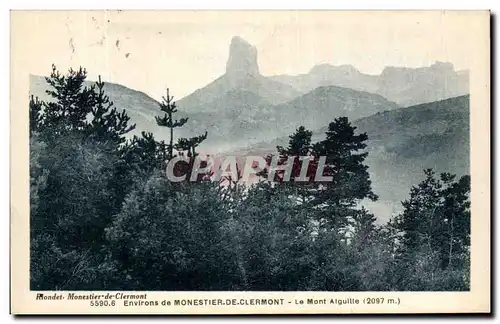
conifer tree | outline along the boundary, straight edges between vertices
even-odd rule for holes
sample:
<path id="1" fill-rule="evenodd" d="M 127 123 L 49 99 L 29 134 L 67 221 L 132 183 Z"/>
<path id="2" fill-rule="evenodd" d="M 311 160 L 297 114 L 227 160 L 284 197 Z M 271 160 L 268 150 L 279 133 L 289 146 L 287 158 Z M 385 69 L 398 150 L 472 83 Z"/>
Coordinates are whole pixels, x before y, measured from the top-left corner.
<path id="1" fill-rule="evenodd" d="M 110 139 L 119 143 L 123 143 L 126 139 L 122 136 L 135 129 L 135 124 L 129 125 L 130 118 L 124 110 L 120 113 L 106 94 L 104 90 L 104 82 L 101 81 L 101 77 L 99 76 L 94 88 L 95 90 L 93 97 L 94 104 L 90 108 L 91 119 L 87 126 L 86 130 L 88 134 L 104 140 Z"/>
<path id="2" fill-rule="evenodd" d="M 376 223 L 376 217 L 365 208 L 363 206 L 358 212 L 354 213 L 352 225 L 353 225 L 354 235 L 354 240 L 357 245 L 364 246 L 370 244 L 370 241 L 374 239 L 377 230 Z"/>
<path id="3" fill-rule="evenodd" d="M 59 133 L 64 130 L 83 130 L 86 124 L 86 117 L 90 112 L 95 103 L 95 86 L 85 87 L 84 82 L 87 76 L 87 71 L 81 67 L 76 71 L 70 68 L 67 75 L 61 75 L 54 64 L 50 77 L 46 77 L 46 82 L 53 88 L 45 92 L 52 97 L 52 101 L 43 103 L 44 109 L 44 117 L 46 126 L 52 128 L 53 133 Z"/>
<path id="4" fill-rule="evenodd" d="M 85 85 L 87 71 L 80 67 L 77 71 L 70 68 L 66 75 L 62 75 L 57 69 L 53 64 L 51 75 L 45 79 L 52 88 L 45 92 L 53 98 L 48 102 L 40 102 L 31 99 L 30 106 L 30 117 L 34 128 L 43 120 L 43 130 L 48 130 L 50 135 L 54 136 L 63 134 L 60 132 L 74 131 L 83 132 L 86 136 L 90 136 L 99 141 L 113 140 L 117 145 L 124 142 L 124 135 L 135 129 L 135 124 L 129 124 L 130 118 L 124 110 L 120 112 L 109 99 L 104 90 L 104 83 L 99 75 L 98 81 L 90 86 Z"/>
<path id="5" fill-rule="evenodd" d="M 267 179 L 270 172 L 274 173 L 273 181 L 278 183 L 279 188 L 287 190 L 289 194 L 297 195 L 301 204 L 304 204 L 308 199 L 310 190 L 314 187 L 313 183 L 317 165 L 317 161 L 315 161 L 311 155 L 312 146 L 311 141 L 312 132 L 308 130 L 304 126 L 300 126 L 293 134 L 289 136 L 288 147 L 278 146 L 276 147 L 278 155 L 269 155 L 265 158 L 266 162 L 266 168 L 257 175 Z M 301 176 L 301 170 L 304 163 L 308 163 L 304 181 L 303 179 L 296 180 Z M 290 175 L 285 177 L 287 163 L 292 163 Z M 273 159 L 276 159 L 276 165 L 273 165 Z M 309 158 L 310 160 L 305 162 L 304 158 Z M 279 170 L 270 170 L 275 167 Z"/>
<path id="6" fill-rule="evenodd" d="M 206 139 L 208 134 L 205 130 L 205 134 L 188 138 L 179 138 L 177 143 L 174 147 L 179 151 L 187 151 L 187 156 L 191 158 L 195 158 L 198 154 L 196 152 L 196 147 L 197 147 Z"/>
<path id="7" fill-rule="evenodd" d="M 320 212 L 318 215 L 325 224 L 330 227 L 342 227 L 346 225 L 348 220 L 348 216 L 352 217 L 355 212 L 353 210 L 359 201 L 366 198 L 373 200 L 379 199 L 371 190 L 371 183 L 367 169 L 369 167 L 363 163 L 369 153 L 363 151 L 366 147 L 365 141 L 369 138 L 366 133 L 359 134 L 355 134 L 356 127 L 352 126 L 346 117 L 339 117 L 329 124 L 325 140 L 315 144 L 313 147 L 313 155 L 318 159 L 322 156 L 326 156 L 326 161 L 323 175 L 332 177 L 332 181 L 326 181 L 321 184 L 321 190 L 316 191 L 314 202 Z"/>
<path id="8" fill-rule="evenodd" d="M 443 207 L 442 235 L 443 242 L 440 244 L 442 248 L 441 250 L 442 268 L 454 266 L 453 261 L 455 254 L 459 256 L 465 252 L 467 252 L 470 245 L 470 179 L 468 175 L 461 177 L 456 183 L 454 180 L 456 176 L 448 173 L 443 173 L 441 178 L 446 187 L 442 192 L 443 200 Z"/>
<path id="9" fill-rule="evenodd" d="M 160 105 L 160 109 L 164 112 L 164 117 L 155 117 L 157 124 L 161 126 L 169 128 L 170 132 L 170 142 L 168 146 L 168 156 L 170 160 L 174 156 L 173 152 L 174 146 L 174 129 L 182 126 L 189 120 L 186 118 L 174 119 L 174 114 L 178 111 L 176 107 L 176 103 L 174 101 L 174 97 L 170 95 L 168 87 L 166 99 L 163 95 Z"/>
<path id="10" fill-rule="evenodd" d="M 404 211 L 397 219 L 397 227 L 403 234 L 401 250 L 401 255 L 409 260 L 415 253 L 423 251 L 436 255 L 439 259 L 441 269 L 448 267 L 454 256 L 468 250 L 470 231 L 470 215 L 469 206 L 470 176 L 462 176 L 458 181 L 454 181 L 456 176 L 448 173 L 442 173 L 438 179 L 432 169 L 424 170 L 426 177 L 420 184 L 411 188 L 409 199 L 403 202 Z"/>
<path id="11" fill-rule="evenodd" d="M 289 141 L 287 149 L 281 146 L 277 146 L 278 154 L 285 156 L 306 156 L 310 154 L 312 147 L 311 143 L 312 131 L 307 130 L 304 126 L 301 126 L 296 129 L 295 133 L 289 136 Z"/>
<path id="12" fill-rule="evenodd" d="M 97 85 L 85 86 L 86 72 L 82 67 L 77 71 L 70 69 L 67 75 L 61 75 L 54 65 L 52 73 L 46 80 L 51 88 L 45 92 L 53 98 L 47 103 L 32 98 L 30 102 L 30 130 L 38 134 L 32 137 L 31 151 L 36 153 L 37 168 L 33 169 L 31 184 L 36 186 L 34 198 L 36 204 L 31 213 L 31 256 L 36 266 L 33 271 L 31 284 L 34 289 L 46 289 L 95 288 L 99 287 L 99 265 L 104 259 L 103 251 L 106 243 L 104 231 L 121 205 L 124 198 L 122 177 L 127 178 L 127 170 L 119 169 L 123 164 L 120 150 L 124 135 L 135 127 L 128 124 L 129 118 L 125 112 L 118 112 L 104 92 L 104 83 L 99 79 Z"/>
<path id="13" fill-rule="evenodd" d="M 30 96 L 29 109 L 29 115 L 30 119 L 29 123 L 30 129 L 30 136 L 35 132 L 36 132 L 42 127 L 43 117 L 42 107 L 43 103 L 36 98 L 32 95 Z"/>
<path id="14" fill-rule="evenodd" d="M 289 181 L 284 183 L 280 181 L 281 185 L 286 188 L 289 188 L 298 198 L 301 204 L 304 205 L 308 200 L 314 187 L 314 179 L 317 166 L 317 161 L 311 156 L 312 146 L 311 141 L 312 131 L 307 130 L 304 126 L 300 126 L 293 134 L 289 136 L 289 140 L 288 147 L 277 146 L 278 156 L 278 165 L 282 166 L 286 163 L 291 163 L 287 160 L 293 157 L 293 165 Z M 307 180 L 297 180 L 301 175 L 302 167 L 304 163 L 307 163 L 307 169 L 306 176 Z M 284 177 L 284 171 L 278 171 L 276 177 L 279 181 Z M 305 161 L 304 158 L 309 158 L 309 161 Z"/>
<path id="15" fill-rule="evenodd" d="M 170 131 L 170 141 L 167 147 L 168 149 L 168 153 L 167 157 L 169 161 L 174 155 L 173 149 L 176 149 L 181 156 L 187 151 L 186 156 L 190 159 L 187 163 L 183 161 L 178 162 L 174 171 L 175 174 L 179 176 L 186 175 L 186 179 L 190 178 L 195 158 L 197 155 L 196 149 L 207 137 L 208 133 L 206 132 L 202 135 L 196 136 L 189 138 L 178 138 L 176 143 L 174 146 L 174 129 L 182 126 L 187 123 L 188 119 L 189 118 L 185 117 L 178 119 L 174 119 L 174 114 L 178 112 L 173 96 L 170 96 L 169 90 L 167 87 L 167 96 L 162 98 L 162 103 L 160 103 L 160 108 L 164 113 L 164 117 L 155 117 L 156 121 L 159 126 L 168 127 Z"/>
<path id="16" fill-rule="evenodd" d="M 411 188 L 409 199 L 402 202 L 404 210 L 399 219 L 398 225 L 400 229 L 404 234 L 402 242 L 403 248 L 402 252 L 408 259 L 412 259 L 416 253 L 423 249 L 428 253 L 434 253 L 436 244 L 437 237 L 440 232 L 440 215 L 441 195 L 440 193 L 442 186 L 441 182 L 435 178 L 435 172 L 431 169 L 424 170 L 426 177 L 420 184 Z"/>
<path id="17" fill-rule="evenodd" d="M 157 141 L 151 132 L 141 132 L 141 136 L 134 135 L 134 137 L 126 143 L 123 149 L 123 158 L 128 167 L 131 167 L 140 174 L 142 173 L 149 174 L 155 169 L 164 170 L 166 166 L 166 162 L 168 161 L 168 151 L 166 141 Z"/>

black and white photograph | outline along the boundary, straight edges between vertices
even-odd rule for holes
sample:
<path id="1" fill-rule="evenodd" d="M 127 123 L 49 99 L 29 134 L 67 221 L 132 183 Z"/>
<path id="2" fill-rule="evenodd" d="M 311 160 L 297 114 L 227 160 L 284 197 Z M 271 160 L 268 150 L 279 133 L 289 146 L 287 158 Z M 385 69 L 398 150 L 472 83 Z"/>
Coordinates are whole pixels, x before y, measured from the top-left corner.
<path id="1" fill-rule="evenodd" d="M 23 262 L 29 277 L 22 279 L 33 301 L 56 309 L 56 300 L 81 302 L 113 313 L 117 306 L 153 307 L 158 313 L 182 312 L 182 306 L 221 307 L 270 307 L 304 305 L 336 308 L 359 303 L 384 307 L 404 306 L 404 293 L 481 292 L 471 284 L 472 261 L 490 257 L 474 248 L 489 243 L 489 209 L 480 214 L 478 206 L 489 207 L 489 182 L 489 147 L 489 90 L 472 91 L 489 86 L 489 12 L 394 12 L 264 11 L 258 12 L 198 11 L 89 11 L 12 11 L 12 48 L 24 74 L 12 72 L 12 84 L 19 84 L 21 106 L 11 106 L 12 120 L 19 120 L 21 137 L 11 136 L 26 158 L 12 168 L 27 168 L 22 179 L 26 208 L 10 216 L 28 227 L 16 231 L 30 248 Z M 191 297 L 153 300 L 149 293 L 189 292 Z M 292 298 L 287 292 L 321 293 L 322 298 Z M 221 295 L 199 299 L 194 292 Z M 483 221 L 473 234 L 473 221 Z M 367 291 L 374 298 L 356 297 Z M 484 270 L 484 280 L 489 280 L 489 268 Z M 253 292 L 262 297 L 240 297 Z M 40 37 L 22 38 L 30 33 Z"/>

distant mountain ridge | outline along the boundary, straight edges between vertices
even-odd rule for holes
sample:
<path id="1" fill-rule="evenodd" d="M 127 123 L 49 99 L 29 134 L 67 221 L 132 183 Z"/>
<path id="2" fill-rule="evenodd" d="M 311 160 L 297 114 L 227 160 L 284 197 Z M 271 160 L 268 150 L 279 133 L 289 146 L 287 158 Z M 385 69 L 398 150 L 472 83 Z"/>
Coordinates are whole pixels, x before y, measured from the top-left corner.
<path id="1" fill-rule="evenodd" d="M 370 75 L 362 73 L 351 65 L 334 66 L 329 64 L 322 64 L 314 66 L 308 73 L 295 76 L 287 75 L 263 76 L 259 71 L 257 49 L 241 37 L 235 36 L 230 43 L 228 60 L 226 66 L 226 72 L 211 83 L 202 88 L 198 89 L 178 102 L 186 112 L 206 112 L 218 105 L 218 111 L 225 109 L 238 109 L 239 105 L 228 106 L 223 102 L 217 102 L 218 98 L 224 97 L 225 93 L 238 91 L 255 93 L 264 100 L 274 105 L 287 102 L 323 86 L 334 86 L 378 94 L 401 106 L 409 106 L 469 94 L 469 80 L 468 71 L 455 71 L 452 63 L 442 62 L 436 62 L 430 66 L 417 68 L 395 67 L 387 67 L 378 75 Z M 253 102 L 246 102 L 245 106 L 253 105 Z"/>
<path id="2" fill-rule="evenodd" d="M 455 71 L 452 63 L 437 62 L 428 67 L 411 68 L 399 67 L 386 67 L 380 75 L 373 75 L 363 74 L 351 65 L 334 66 L 329 64 L 323 64 L 314 66 L 309 73 L 295 76 L 285 75 L 272 76 L 271 79 L 291 86 L 302 94 L 320 86 L 333 85 L 379 94 L 401 106 L 408 106 L 445 99 L 468 94 L 469 90 L 469 78 L 468 71 Z"/>

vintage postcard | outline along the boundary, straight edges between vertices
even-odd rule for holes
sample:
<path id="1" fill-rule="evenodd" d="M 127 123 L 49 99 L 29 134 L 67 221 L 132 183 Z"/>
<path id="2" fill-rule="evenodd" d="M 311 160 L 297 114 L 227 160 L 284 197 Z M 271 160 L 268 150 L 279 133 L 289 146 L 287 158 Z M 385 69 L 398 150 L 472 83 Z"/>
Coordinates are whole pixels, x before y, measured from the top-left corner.
<path id="1" fill-rule="evenodd" d="M 74 11 L 11 11 L 11 314 L 272 314 L 490 313 L 490 15 L 489 11 Z"/>

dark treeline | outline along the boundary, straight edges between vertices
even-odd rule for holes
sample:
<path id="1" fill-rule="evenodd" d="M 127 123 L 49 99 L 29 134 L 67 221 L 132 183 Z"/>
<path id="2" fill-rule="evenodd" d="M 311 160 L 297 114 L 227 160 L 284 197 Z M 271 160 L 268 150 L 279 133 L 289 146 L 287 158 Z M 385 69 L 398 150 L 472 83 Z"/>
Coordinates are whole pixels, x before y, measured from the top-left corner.
<path id="1" fill-rule="evenodd" d="M 173 141 L 175 130 L 190 121 L 184 118 L 175 119 L 177 109 L 169 92 L 159 107 L 157 124 L 170 130 L 171 140 L 158 142 L 151 133 L 124 138 L 134 127 L 126 113 L 118 110 L 104 93 L 102 81 L 85 88 L 86 71 L 81 69 L 62 75 L 54 68 L 47 80 L 53 100 L 45 102 L 30 98 L 30 239 L 31 245 L 30 278 L 32 290 L 310 290 L 337 291 L 408 290 L 469 290 L 470 241 L 469 178 L 425 170 L 425 180 L 409 189 L 409 198 L 403 202 L 404 211 L 383 225 L 377 224 L 374 215 L 358 204 L 364 199 L 376 200 L 365 164 L 367 134 L 357 134 L 346 117 L 330 122 L 324 141 L 311 143 L 311 132 L 302 127 L 290 136 L 289 147 L 278 147 L 276 156 L 280 165 L 290 156 L 326 156 L 324 176 L 333 176 L 332 182 L 281 182 L 284 170 L 276 172 L 273 183 L 264 181 L 251 185 L 226 180 L 226 185 L 200 178 L 197 182 L 170 182 L 165 175 L 166 163 L 176 155 L 197 156 L 196 149 L 209 134 Z M 302 161 L 295 160 L 291 177 L 299 175 Z M 190 171 L 189 165 L 181 165 L 181 173 Z M 267 176 L 272 169 L 268 168 L 260 176 Z M 316 159 L 311 164 L 314 172 Z"/>

